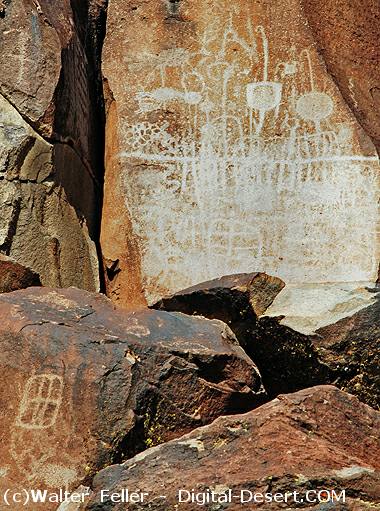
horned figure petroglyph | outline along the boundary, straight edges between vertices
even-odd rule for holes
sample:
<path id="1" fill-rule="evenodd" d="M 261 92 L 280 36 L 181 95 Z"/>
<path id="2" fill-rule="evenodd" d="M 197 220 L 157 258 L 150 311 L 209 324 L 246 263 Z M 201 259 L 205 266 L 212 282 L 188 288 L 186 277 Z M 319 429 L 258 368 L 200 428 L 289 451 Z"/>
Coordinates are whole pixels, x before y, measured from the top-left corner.
<path id="1" fill-rule="evenodd" d="M 144 242 L 142 249 L 142 263 L 148 297 L 153 301 L 159 295 L 217 276 L 259 268 L 291 281 L 304 280 L 367 280 L 377 270 L 374 237 L 376 230 L 376 211 L 378 159 L 375 154 L 359 154 L 353 142 L 355 134 L 350 116 L 338 117 L 333 83 L 316 81 L 314 67 L 320 66 L 315 49 L 289 49 L 289 61 L 274 62 L 265 27 L 259 23 L 255 28 L 249 19 L 243 35 L 235 28 L 232 14 L 224 27 L 215 25 L 206 28 L 198 51 L 176 48 L 163 51 L 157 56 L 147 56 L 141 86 L 136 87 L 137 122 L 126 122 L 122 157 L 144 162 L 143 171 L 125 175 L 126 202 L 134 220 L 134 231 Z M 150 114 L 173 104 L 182 112 L 174 129 L 168 119 Z M 359 220 L 354 204 L 364 192 L 366 197 Z M 339 245 L 323 243 L 328 233 L 336 235 Z M 362 239 L 362 248 L 353 249 L 351 238 Z M 168 69 L 176 69 L 177 81 L 169 80 Z M 325 232 L 318 240 L 313 233 L 317 226 Z M 363 247 L 367 254 L 363 261 Z"/>

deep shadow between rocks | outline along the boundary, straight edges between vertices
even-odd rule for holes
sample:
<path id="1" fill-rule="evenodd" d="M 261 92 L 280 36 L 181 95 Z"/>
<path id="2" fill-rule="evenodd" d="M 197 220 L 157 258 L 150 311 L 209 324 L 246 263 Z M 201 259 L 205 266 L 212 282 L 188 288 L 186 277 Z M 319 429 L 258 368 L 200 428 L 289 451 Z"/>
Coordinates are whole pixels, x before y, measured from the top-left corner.
<path id="1" fill-rule="evenodd" d="M 295 392 L 304 388 L 322 384 L 333 384 L 355 395 L 364 402 L 375 408 L 380 406 L 380 376 L 378 370 L 380 359 L 379 341 L 380 337 L 380 298 L 373 304 L 330 325 L 319 329 L 313 335 L 306 335 L 280 323 L 284 316 L 268 317 L 262 315 L 266 308 L 260 306 L 263 296 L 256 300 L 260 294 L 257 276 L 266 274 L 250 274 L 253 280 L 250 284 L 246 273 L 206 282 L 164 298 L 151 307 L 168 311 L 179 311 L 191 315 L 200 315 L 210 319 L 218 319 L 227 323 L 236 336 L 240 344 L 259 369 L 269 400 L 280 394 Z M 256 278 L 256 286 L 251 285 Z M 266 307 L 271 302 L 267 300 Z"/>

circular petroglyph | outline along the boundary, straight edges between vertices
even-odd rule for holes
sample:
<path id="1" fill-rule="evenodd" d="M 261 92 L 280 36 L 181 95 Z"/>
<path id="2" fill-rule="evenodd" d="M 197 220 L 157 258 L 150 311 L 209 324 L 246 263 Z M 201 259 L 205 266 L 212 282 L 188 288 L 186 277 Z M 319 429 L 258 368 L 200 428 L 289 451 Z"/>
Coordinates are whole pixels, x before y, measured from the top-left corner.
<path id="1" fill-rule="evenodd" d="M 247 84 L 246 95 L 247 99 L 247 103 L 250 108 L 263 111 L 268 111 L 278 106 L 281 100 L 282 84 L 278 82 L 257 82 Z"/>
<path id="2" fill-rule="evenodd" d="M 196 105 L 200 103 L 202 99 L 202 97 L 200 93 L 194 91 L 191 91 L 184 93 L 182 96 L 183 101 L 191 105 Z"/>
<path id="3" fill-rule="evenodd" d="M 304 120 L 318 122 L 328 117 L 333 113 L 334 105 L 332 98 L 327 94 L 323 92 L 309 92 L 297 98 L 296 107 L 297 114 Z"/>

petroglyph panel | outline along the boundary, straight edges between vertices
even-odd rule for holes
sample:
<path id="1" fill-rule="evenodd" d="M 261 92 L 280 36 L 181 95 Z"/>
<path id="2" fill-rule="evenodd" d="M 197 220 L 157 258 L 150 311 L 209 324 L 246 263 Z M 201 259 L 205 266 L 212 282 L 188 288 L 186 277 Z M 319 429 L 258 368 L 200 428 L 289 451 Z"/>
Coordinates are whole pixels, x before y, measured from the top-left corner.
<path id="1" fill-rule="evenodd" d="M 118 106 L 121 168 L 123 173 L 120 182 L 125 198 L 125 212 L 132 218 L 133 234 L 139 241 L 144 289 L 149 302 L 162 295 L 221 275 L 259 270 L 279 276 L 288 282 L 370 281 L 375 279 L 378 265 L 378 157 L 348 109 L 320 60 L 297 0 L 287 2 L 285 9 L 270 2 L 231 2 L 216 0 L 204 4 L 182 0 L 174 20 L 161 1 L 156 7 L 137 1 L 138 9 L 128 12 L 131 22 L 121 28 L 112 18 L 124 12 L 121 2 L 115 1 L 110 10 L 111 34 L 106 41 L 104 70 Z M 116 57 L 111 46 L 119 44 Z"/>

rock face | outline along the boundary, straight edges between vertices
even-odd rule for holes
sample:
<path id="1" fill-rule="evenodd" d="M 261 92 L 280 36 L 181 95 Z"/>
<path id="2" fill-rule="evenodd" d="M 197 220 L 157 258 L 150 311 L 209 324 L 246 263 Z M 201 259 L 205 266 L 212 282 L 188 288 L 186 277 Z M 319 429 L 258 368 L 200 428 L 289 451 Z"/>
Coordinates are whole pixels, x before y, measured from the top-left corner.
<path id="1" fill-rule="evenodd" d="M 59 0 L 53 4 L 45 0 L 31 2 L 26 0 L 5 1 L 0 23 L 1 69 L 0 92 L 0 252 L 38 272 L 44 285 L 67 287 L 73 285 L 91 290 L 99 289 L 99 272 L 95 242 L 98 238 L 101 187 L 102 153 L 102 116 L 99 61 L 102 16 L 104 17 L 104 0 L 91 0 L 77 3 L 73 10 L 68 0 Z"/>
<path id="2" fill-rule="evenodd" d="M 187 0 L 154 2 L 110 0 L 103 63 L 108 103 L 107 119 L 104 217 L 101 239 L 108 275 L 108 295 L 123 305 L 144 302 L 153 303 L 161 297 L 206 280 L 229 274 L 259 269 L 290 282 L 317 282 L 376 281 L 380 248 L 375 234 L 378 229 L 379 164 L 375 148 L 349 109 L 321 57 L 307 17 L 314 4 L 303 0 L 234 2 L 215 0 L 206 3 Z M 327 38 L 324 31 L 317 43 Z"/>
<path id="3" fill-rule="evenodd" d="M 225 321 L 234 332 L 240 344 L 259 368 L 268 394 L 272 398 L 281 393 L 293 392 L 309 386 L 326 383 L 336 383 L 339 387 L 356 395 L 366 403 L 378 408 L 380 404 L 380 378 L 378 369 L 380 362 L 380 305 L 378 289 L 357 288 L 355 284 L 285 285 L 281 280 L 263 274 L 245 274 L 229 276 L 203 283 L 165 298 L 157 303 L 154 308 L 169 311 L 178 311 L 188 314 L 197 314 L 210 318 Z"/>
<path id="4" fill-rule="evenodd" d="M 0 398 L 2 414 L 0 449 L 1 459 L 0 490 L 10 487 L 60 488 L 73 487 L 91 476 L 99 468 L 133 455 L 145 448 L 173 438 L 211 421 L 220 415 L 249 410 L 262 403 L 265 396 L 257 369 L 239 346 L 231 331 L 221 322 L 160 311 L 141 310 L 127 313 L 115 310 L 109 300 L 102 296 L 75 289 L 31 288 L 0 296 L 0 357 L 1 375 Z"/>
<path id="5" fill-rule="evenodd" d="M 343 97 L 361 124 L 372 139 L 379 151 L 380 147 L 380 79 L 378 73 L 378 64 L 380 57 L 378 41 L 380 37 L 380 4 L 371 0 L 364 0 L 359 4 L 353 1 L 327 0 L 302 0 L 309 24 L 312 30 L 320 52 L 330 73 L 338 85 Z"/>
<path id="6" fill-rule="evenodd" d="M 29 268 L 27 268 L 13 261 L 9 258 L 0 254 L 0 293 L 6 293 L 33 286 L 40 286 L 41 284 L 40 279 L 38 274 L 34 272 Z"/>
<path id="7" fill-rule="evenodd" d="M 330 509 L 360 511 L 377 508 L 380 497 L 380 447 L 378 433 L 380 426 L 380 414 L 350 395 L 327 385 L 301 391 L 292 395 L 284 395 L 252 412 L 234 417 L 221 417 L 210 425 L 196 430 L 185 436 L 139 455 L 122 465 L 112 466 L 100 472 L 94 479 L 94 495 L 82 509 L 89 511 L 146 509 L 166 511 L 177 507 L 192 511 L 201 508 L 197 501 L 178 504 L 179 489 L 201 494 L 213 491 L 216 496 L 230 493 L 239 497 L 227 502 L 206 502 L 202 508 L 209 511 L 217 509 L 229 510 L 260 509 L 259 501 L 239 501 L 240 496 L 246 499 L 255 493 L 288 494 L 287 504 L 278 500 L 262 505 L 262 509 L 305 509 L 319 511 Z M 143 504 L 112 503 L 109 498 L 100 503 L 100 489 L 118 492 L 123 488 L 148 492 Z M 333 489 L 340 498 L 342 490 L 346 491 L 346 502 L 327 501 Z M 304 498 L 303 504 L 296 504 L 292 497 L 294 491 L 298 492 L 297 499 Z M 328 494 L 321 492 L 321 502 L 316 501 L 319 490 L 327 490 Z M 307 495 L 315 503 L 307 503 L 306 491 L 315 491 Z"/>

